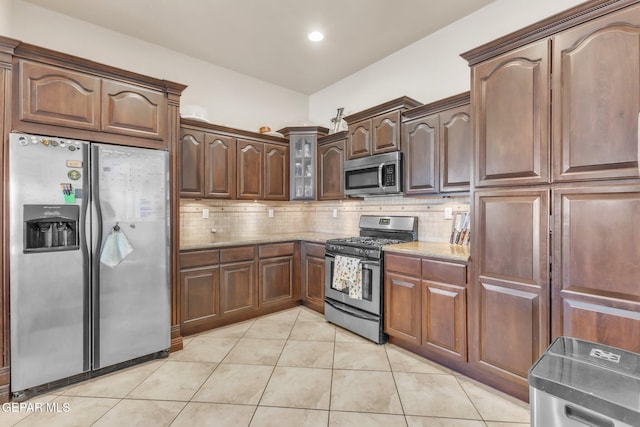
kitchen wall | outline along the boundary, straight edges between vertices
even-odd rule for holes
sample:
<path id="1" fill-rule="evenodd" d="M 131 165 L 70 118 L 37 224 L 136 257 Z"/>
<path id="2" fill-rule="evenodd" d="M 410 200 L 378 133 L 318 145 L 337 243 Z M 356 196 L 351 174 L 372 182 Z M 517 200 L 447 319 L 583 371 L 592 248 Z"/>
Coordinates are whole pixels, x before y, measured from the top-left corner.
<path id="1" fill-rule="evenodd" d="M 0 0 L 0 34 L 4 34 L 8 35 L 12 33 L 12 0 Z"/>
<path id="2" fill-rule="evenodd" d="M 309 97 L 178 53 L 164 48 L 59 14 L 21 0 L 0 0 L 0 33 L 27 42 L 151 76 L 175 81 L 189 86 L 183 94 L 182 105 L 202 105 L 208 112 L 208 119 L 215 123 L 254 131 L 264 124 L 276 129 L 290 125 L 321 125 L 329 127 L 338 107 L 344 107 L 347 115 L 405 94 L 425 103 L 468 90 L 469 86 L 469 71 L 466 63 L 458 54 L 580 3 L 583 0 L 497 0 L 484 8 L 344 79 Z M 169 27 L 168 31 L 189 30 Z"/>
<path id="3" fill-rule="evenodd" d="M 469 197 L 458 196 L 445 198 L 440 196 L 420 198 L 405 198 L 399 197 L 381 197 L 359 200 L 312 202 L 291 202 L 191 200 L 185 199 L 181 200 L 181 244 L 192 244 L 213 241 L 217 238 L 240 235 L 249 236 L 268 233 L 276 234 L 310 232 L 344 234 L 345 236 L 358 234 L 358 221 L 362 214 L 415 216 L 419 217 L 419 240 L 448 243 L 452 221 L 444 219 L 444 208 L 451 207 L 454 211 L 469 212 Z M 209 209 L 209 219 L 202 218 L 202 209 Z M 273 209 L 274 213 L 273 219 L 268 216 L 269 209 Z M 333 217 L 334 208 L 338 217 Z"/>
<path id="4" fill-rule="evenodd" d="M 338 107 L 343 107 L 347 115 L 404 95 L 409 96 L 423 103 L 427 103 L 470 90 L 470 74 L 467 62 L 459 56 L 460 54 L 583 2 L 583 0 L 497 0 L 478 11 L 397 52 L 310 96 L 309 111 L 311 121 L 330 128 L 330 119 L 335 116 Z"/>

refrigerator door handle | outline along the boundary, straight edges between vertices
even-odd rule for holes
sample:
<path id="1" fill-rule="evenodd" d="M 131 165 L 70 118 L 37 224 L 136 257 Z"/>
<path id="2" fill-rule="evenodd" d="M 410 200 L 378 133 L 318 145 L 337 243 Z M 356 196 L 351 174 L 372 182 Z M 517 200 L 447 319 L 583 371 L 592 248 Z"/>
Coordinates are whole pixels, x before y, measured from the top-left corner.
<path id="1" fill-rule="evenodd" d="M 92 219 L 94 236 L 92 249 L 92 270 L 93 274 L 92 281 L 92 292 L 94 297 L 92 298 L 93 338 L 92 346 L 93 350 L 93 368 L 100 367 L 100 306 L 98 300 L 100 293 L 100 255 L 103 236 L 103 232 L 102 228 L 103 218 L 100 201 L 99 181 L 100 175 L 100 170 L 99 147 L 96 145 L 91 145 L 91 168 L 92 182 L 91 187 L 93 212 L 95 215 Z"/>
<path id="2" fill-rule="evenodd" d="M 82 163 L 83 161 L 82 186 L 83 197 L 82 197 L 80 219 L 80 238 L 79 238 L 82 255 L 82 271 L 84 287 L 83 292 L 83 370 L 87 371 L 91 369 L 91 352 L 92 344 L 91 315 L 91 304 L 92 299 L 91 288 L 91 248 L 93 247 L 92 240 L 91 204 L 89 155 L 89 144 L 83 146 Z"/>

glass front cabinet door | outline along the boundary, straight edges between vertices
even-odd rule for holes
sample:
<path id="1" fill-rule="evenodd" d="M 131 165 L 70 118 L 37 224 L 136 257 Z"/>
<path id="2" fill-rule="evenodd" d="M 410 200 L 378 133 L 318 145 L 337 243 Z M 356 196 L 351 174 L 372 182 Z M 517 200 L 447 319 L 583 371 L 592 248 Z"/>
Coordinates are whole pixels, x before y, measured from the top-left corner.
<path id="1" fill-rule="evenodd" d="M 290 200 L 317 200 L 317 141 L 319 136 L 325 136 L 328 130 L 324 128 L 312 127 L 302 127 L 298 128 L 286 128 L 284 134 L 289 136 L 290 144 Z"/>

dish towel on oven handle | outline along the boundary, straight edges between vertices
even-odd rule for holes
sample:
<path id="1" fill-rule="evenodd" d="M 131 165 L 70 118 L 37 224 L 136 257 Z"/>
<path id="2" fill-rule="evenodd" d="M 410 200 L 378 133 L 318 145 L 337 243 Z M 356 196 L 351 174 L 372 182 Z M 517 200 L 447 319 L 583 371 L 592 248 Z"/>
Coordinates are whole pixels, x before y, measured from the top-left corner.
<path id="1" fill-rule="evenodd" d="M 335 265 L 333 275 L 332 287 L 337 290 L 349 289 L 349 297 L 352 299 L 362 300 L 362 266 L 359 259 L 355 258 L 347 257 L 336 255 L 335 260 Z"/>

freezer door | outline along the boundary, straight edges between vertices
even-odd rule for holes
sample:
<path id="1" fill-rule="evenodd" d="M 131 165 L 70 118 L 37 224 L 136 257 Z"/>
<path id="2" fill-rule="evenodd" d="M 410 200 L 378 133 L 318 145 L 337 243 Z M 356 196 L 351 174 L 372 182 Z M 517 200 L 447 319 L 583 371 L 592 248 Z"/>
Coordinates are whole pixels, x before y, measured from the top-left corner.
<path id="1" fill-rule="evenodd" d="M 87 371 L 90 367 L 89 286 L 89 258 L 87 235 L 85 228 L 89 193 L 88 144 L 64 139 L 12 133 L 10 137 L 9 155 L 10 211 L 10 311 L 11 337 L 11 391 L 17 392 Z"/>
<path id="2" fill-rule="evenodd" d="M 93 284 L 94 346 L 93 361 L 94 369 L 101 368 L 166 349 L 170 347 L 169 227 L 168 202 L 168 155 L 165 151 L 93 144 L 91 151 L 92 157 L 93 201 L 97 219 L 96 226 L 96 248 L 93 259 L 94 267 Z"/>

